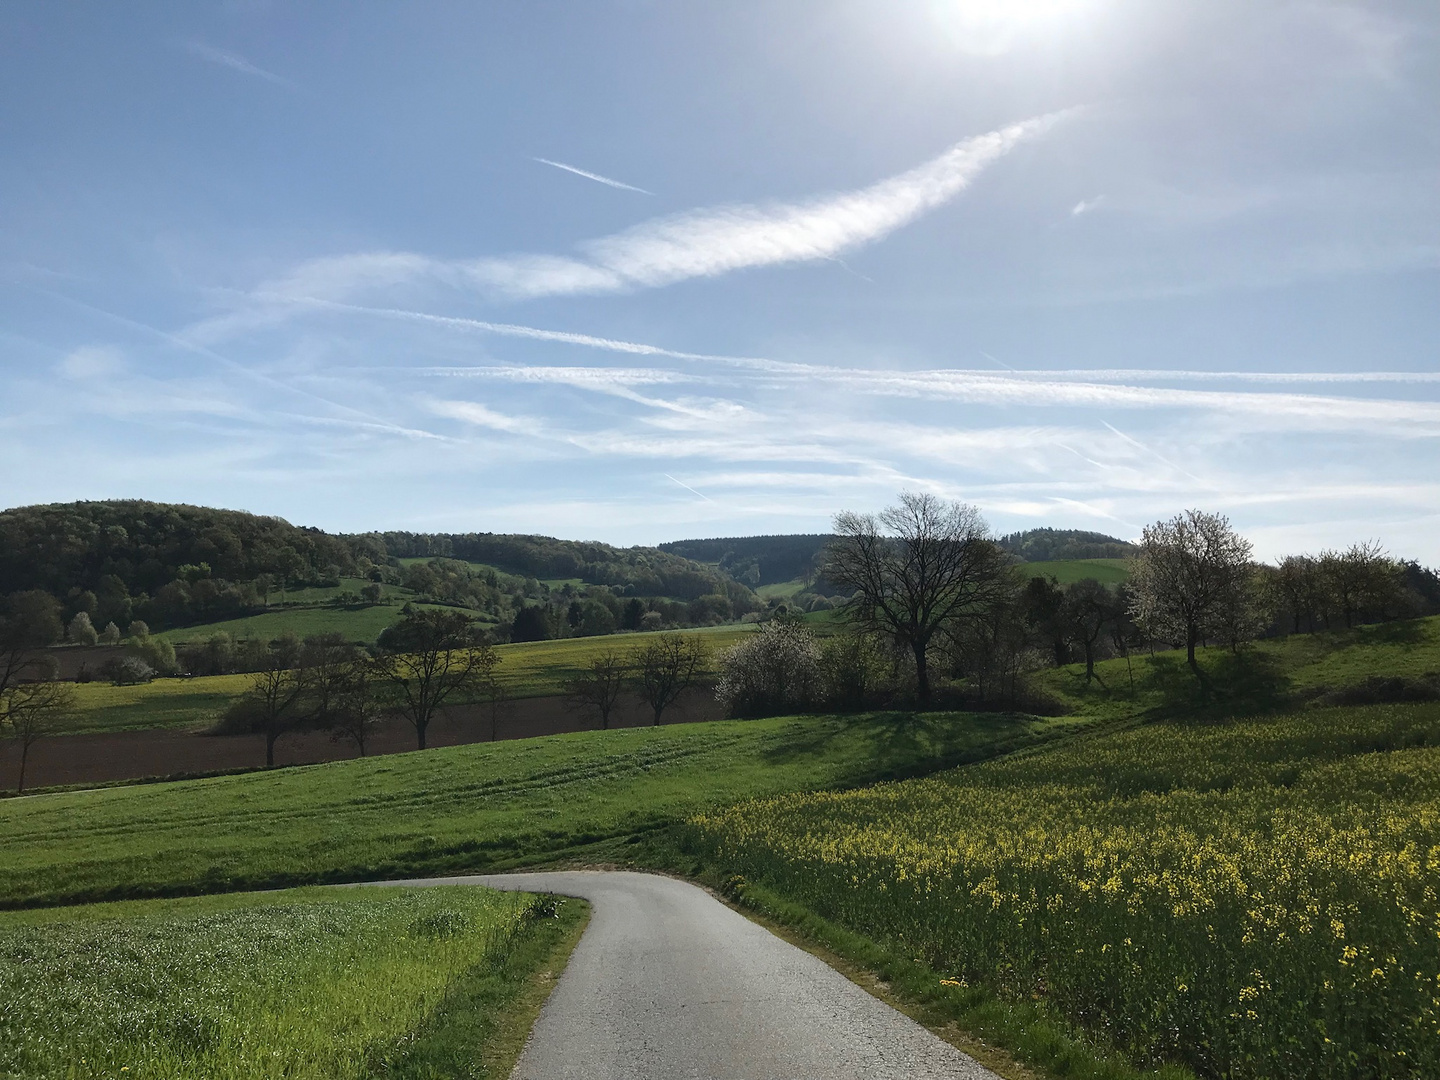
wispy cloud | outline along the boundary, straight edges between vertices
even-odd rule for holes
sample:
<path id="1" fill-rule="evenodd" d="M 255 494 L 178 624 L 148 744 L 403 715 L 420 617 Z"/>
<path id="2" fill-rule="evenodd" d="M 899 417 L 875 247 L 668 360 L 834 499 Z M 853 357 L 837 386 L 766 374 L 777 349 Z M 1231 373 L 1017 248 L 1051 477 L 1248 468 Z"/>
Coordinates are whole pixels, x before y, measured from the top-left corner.
<path id="1" fill-rule="evenodd" d="M 293 88 L 295 84 L 289 79 L 260 67 L 236 53 L 220 49 L 197 40 L 183 41 L 183 47 L 195 56 L 210 62 L 250 76 L 259 78 L 281 86 Z"/>
<path id="2" fill-rule="evenodd" d="M 654 196 L 654 192 L 564 163 L 541 157 L 537 157 L 533 160 L 596 182 L 618 189 Z"/>
<path id="3" fill-rule="evenodd" d="M 256 290 L 248 299 L 260 309 L 211 321 L 211 330 L 243 325 L 246 320 L 273 321 L 284 304 L 312 301 L 353 302 L 402 286 L 427 282 L 514 299 L 581 294 L 598 294 L 664 286 L 689 279 L 712 277 L 742 269 L 835 258 L 849 250 L 878 240 L 955 198 L 989 166 L 1025 140 L 1040 135 L 1068 115 L 1069 111 L 1038 117 L 962 141 L 930 161 L 865 188 L 792 203 L 740 204 L 700 209 L 644 222 L 628 230 L 580 244 L 580 256 L 536 254 L 466 260 L 443 260 L 408 252 L 363 252 L 311 260 Z"/>
<path id="4" fill-rule="evenodd" d="M 1079 201 L 1071 210 L 1071 216 L 1079 216 L 1095 209 L 1104 201 L 1105 197 L 1103 194 L 1092 199 Z"/>

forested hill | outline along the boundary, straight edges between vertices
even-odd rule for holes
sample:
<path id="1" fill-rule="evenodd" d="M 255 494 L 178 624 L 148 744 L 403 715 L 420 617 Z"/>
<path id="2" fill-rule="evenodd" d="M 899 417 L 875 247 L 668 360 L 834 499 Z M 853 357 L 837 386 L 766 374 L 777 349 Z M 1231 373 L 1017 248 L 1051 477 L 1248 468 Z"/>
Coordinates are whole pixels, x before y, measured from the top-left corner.
<path id="1" fill-rule="evenodd" d="M 658 545 L 660 550 L 715 566 L 751 587 L 814 577 L 819 572 L 824 549 L 833 538 L 830 534 L 793 534 L 675 541 Z M 1134 553 L 1134 545 L 1104 534 L 1080 530 L 1039 528 L 1009 534 L 998 539 L 1000 546 L 1025 562 L 1102 558 L 1122 558 Z"/>
<path id="2" fill-rule="evenodd" d="M 1081 530 L 1057 529 L 1043 527 L 1004 535 L 998 541 L 1000 546 L 1025 562 L 1105 558 L 1124 558 L 1136 553 L 1135 545 L 1105 534 Z"/>
<path id="3" fill-rule="evenodd" d="M 818 563 L 826 546 L 833 538 L 830 534 L 795 534 L 673 541 L 657 545 L 661 551 L 718 567 L 738 581 L 752 587 L 812 577 L 819 569 Z"/>
<path id="4" fill-rule="evenodd" d="M 40 589 L 54 596 L 68 611 L 83 610 L 122 627 L 136 617 L 164 626 L 200 621 L 263 606 L 265 595 L 274 588 L 337 583 L 343 577 L 399 582 L 405 558 L 441 558 L 481 563 L 521 578 L 577 579 L 587 584 L 621 587 L 628 595 L 692 600 L 705 595 L 748 596 L 748 591 L 715 568 L 651 548 L 620 548 L 532 536 L 390 533 L 338 535 L 240 511 L 137 501 L 102 501 L 22 507 L 0 512 L 0 595 Z"/>

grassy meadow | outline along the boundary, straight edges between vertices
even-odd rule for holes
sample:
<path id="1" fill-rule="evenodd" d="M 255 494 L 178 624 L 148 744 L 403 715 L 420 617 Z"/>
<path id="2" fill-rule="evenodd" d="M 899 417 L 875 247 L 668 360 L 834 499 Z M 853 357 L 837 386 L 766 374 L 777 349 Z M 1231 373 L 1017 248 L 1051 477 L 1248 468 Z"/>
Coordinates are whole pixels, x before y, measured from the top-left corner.
<path id="1" fill-rule="evenodd" d="M 196 1077 L 295 1078 L 505 1076 L 518 1048 L 504 1023 L 532 970 L 549 960 L 559 940 L 585 917 L 585 905 L 473 888 L 312 890 L 112 904 L 0 915 L 0 1075 L 45 1078 L 129 1077 L 162 1080 Z"/>
<path id="2" fill-rule="evenodd" d="M 236 639 L 272 640 L 290 631 L 302 638 L 319 633 L 341 633 L 346 640 L 359 644 L 372 644 L 386 627 L 400 619 L 402 606 L 406 602 L 403 598 L 399 601 L 341 607 L 319 604 L 311 606 L 291 605 L 274 607 L 261 613 L 164 631 L 156 635 L 177 645 L 206 639 L 221 631 Z M 417 608 L 460 611 L 471 617 L 494 623 L 493 617 L 469 609 L 423 603 L 416 603 Z"/>
<path id="3" fill-rule="evenodd" d="M 1127 559 L 1095 559 L 1085 559 L 1042 561 L 1023 563 L 1018 568 L 1026 577 L 1039 576 L 1052 576 L 1062 585 L 1071 584 L 1084 579 L 1093 579 L 1108 585 L 1123 583 L 1130 578 Z"/>
<path id="4" fill-rule="evenodd" d="M 606 859 L 625 858 L 628 840 L 678 823 L 696 812 L 753 797 L 790 791 L 851 786 L 977 760 L 1071 728 L 1071 721 L 994 715 L 900 713 L 729 721 L 595 732 L 464 746 L 197 780 L 55 793 L 0 801 L 0 907 L 383 878 L 459 869 L 500 868 L 604 849 Z"/>
<path id="5" fill-rule="evenodd" d="M 1086 683 L 1083 663 L 1036 672 L 1034 684 L 1072 714 L 1104 720 L 1205 716 L 1216 719 L 1247 716 L 1326 699 L 1324 695 L 1356 689 L 1378 679 L 1412 680 L 1440 670 L 1440 616 L 1359 627 L 1353 630 L 1314 633 L 1257 641 L 1237 653 L 1221 646 L 1198 650 L 1197 658 L 1209 684 L 1203 695 L 1181 652 L 1137 653 L 1129 659 L 1113 658 L 1096 664 L 1100 682 Z"/>

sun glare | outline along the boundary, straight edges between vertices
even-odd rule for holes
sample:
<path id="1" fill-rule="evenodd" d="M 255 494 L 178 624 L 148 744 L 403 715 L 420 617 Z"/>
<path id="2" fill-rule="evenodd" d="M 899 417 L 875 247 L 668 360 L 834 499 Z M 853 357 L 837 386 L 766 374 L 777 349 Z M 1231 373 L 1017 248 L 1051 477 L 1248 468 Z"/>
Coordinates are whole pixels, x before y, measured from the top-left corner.
<path id="1" fill-rule="evenodd" d="M 1098 6 L 1099 0 L 934 0 L 931 6 L 937 21 L 958 46 L 967 52 L 989 55 L 1005 52 L 1024 37 L 1057 29 Z"/>

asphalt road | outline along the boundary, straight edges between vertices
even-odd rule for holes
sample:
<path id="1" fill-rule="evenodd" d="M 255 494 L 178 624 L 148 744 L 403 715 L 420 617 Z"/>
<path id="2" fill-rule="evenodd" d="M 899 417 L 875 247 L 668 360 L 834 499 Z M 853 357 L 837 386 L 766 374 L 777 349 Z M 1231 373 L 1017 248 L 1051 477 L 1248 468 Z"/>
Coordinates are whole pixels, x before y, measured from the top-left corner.
<path id="1" fill-rule="evenodd" d="M 516 1080 L 979 1080 L 996 1075 L 865 991 L 822 962 L 739 915 L 696 886 L 662 876 L 630 872 L 578 871 L 446 878 L 393 884 L 469 884 L 582 897 L 593 905 L 592 920 L 540 1016 L 512 1078 Z"/>

